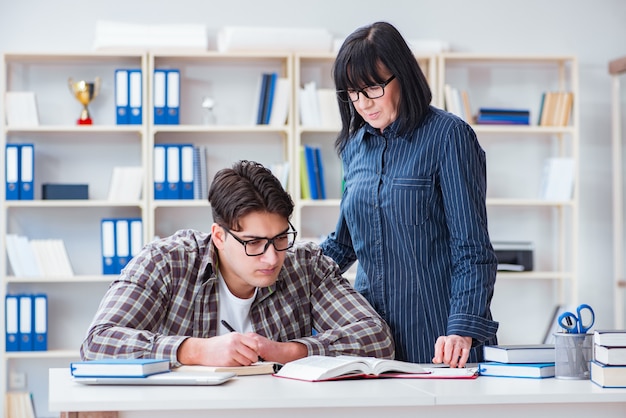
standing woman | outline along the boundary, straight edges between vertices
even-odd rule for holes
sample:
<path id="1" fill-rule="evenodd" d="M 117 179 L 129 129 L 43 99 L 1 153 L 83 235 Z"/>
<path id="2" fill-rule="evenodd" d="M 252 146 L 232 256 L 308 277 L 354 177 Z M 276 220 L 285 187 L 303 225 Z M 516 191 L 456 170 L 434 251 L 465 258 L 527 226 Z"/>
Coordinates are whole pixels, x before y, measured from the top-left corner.
<path id="1" fill-rule="evenodd" d="M 396 344 L 396 359 L 421 363 L 445 363 L 455 367 L 482 360 L 482 346 L 496 344 L 497 322 L 493 321 L 490 308 L 495 282 L 497 262 L 487 230 L 486 199 L 486 158 L 471 127 L 458 117 L 430 105 L 432 95 L 426 79 L 406 42 L 395 27 L 385 22 L 379 22 L 358 29 L 347 37 L 338 53 L 333 70 L 343 125 L 335 144 L 343 164 L 345 187 L 336 228 L 321 245 L 325 254 L 334 259 L 344 271 L 359 260 L 355 286 L 390 325 Z"/>

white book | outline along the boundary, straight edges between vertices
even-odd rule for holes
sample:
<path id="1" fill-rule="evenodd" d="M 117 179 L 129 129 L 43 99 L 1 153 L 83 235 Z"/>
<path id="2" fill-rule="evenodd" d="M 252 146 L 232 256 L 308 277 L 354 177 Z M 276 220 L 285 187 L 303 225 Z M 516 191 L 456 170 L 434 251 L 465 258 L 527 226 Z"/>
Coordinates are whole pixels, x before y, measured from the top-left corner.
<path id="1" fill-rule="evenodd" d="M 541 193 L 541 198 L 545 200 L 562 201 L 567 201 L 571 199 L 573 190 L 575 173 L 575 163 L 573 158 L 559 157 L 548 158 L 545 163 L 544 169 L 543 182 Z"/>
<path id="2" fill-rule="evenodd" d="M 73 269 L 63 240 L 59 239 L 53 239 L 52 244 L 54 249 L 55 257 L 58 261 L 59 269 L 59 274 L 64 277 L 73 277 L 74 275 Z"/>
<path id="3" fill-rule="evenodd" d="M 138 201 L 141 197 L 143 182 L 143 169 L 139 166 L 119 167 L 113 167 L 108 197 L 108 201 L 127 202 Z"/>
<path id="4" fill-rule="evenodd" d="M 41 273 L 33 252 L 29 241 L 27 237 L 23 236 L 18 236 L 17 241 L 18 255 L 20 259 L 20 264 L 23 269 L 22 274 L 23 277 L 41 277 Z"/>
<path id="5" fill-rule="evenodd" d="M 34 254 L 36 260 L 41 272 L 42 277 L 50 277 L 54 276 L 53 265 L 49 264 L 51 263 L 50 258 L 47 254 L 47 247 L 46 240 L 34 239 L 30 241 L 30 245 Z"/>
<path id="6" fill-rule="evenodd" d="M 279 179 L 284 189 L 287 189 L 289 170 L 289 161 L 283 162 L 277 162 L 270 165 L 270 169 L 273 174 Z"/>
<path id="7" fill-rule="evenodd" d="M 8 260 L 10 264 L 13 275 L 17 277 L 22 277 L 24 274 L 24 270 L 21 263 L 21 259 L 19 255 L 19 250 L 18 235 L 14 234 L 6 234 L 5 238 Z"/>
<path id="8" fill-rule="evenodd" d="M 8 126 L 17 127 L 27 127 L 38 126 L 39 122 L 35 96 L 35 92 L 6 92 L 5 99 L 5 105 L 6 121 Z"/>
<path id="9" fill-rule="evenodd" d="M 317 127 L 321 126 L 319 104 L 317 93 L 317 87 L 315 82 L 312 81 L 305 84 L 304 87 L 299 90 L 299 101 L 300 121 L 302 126 L 313 127 Z"/>
<path id="10" fill-rule="evenodd" d="M 316 91 L 319 105 L 320 123 L 322 127 L 340 129 L 341 127 L 341 120 L 339 108 L 337 100 L 336 91 L 333 89 L 327 89 L 321 88 Z"/>

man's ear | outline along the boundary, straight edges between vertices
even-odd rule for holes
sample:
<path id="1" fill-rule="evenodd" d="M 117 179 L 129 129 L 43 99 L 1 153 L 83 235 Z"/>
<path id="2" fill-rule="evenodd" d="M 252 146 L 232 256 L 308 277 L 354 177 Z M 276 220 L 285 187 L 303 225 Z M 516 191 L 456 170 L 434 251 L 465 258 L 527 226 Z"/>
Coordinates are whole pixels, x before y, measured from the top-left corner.
<path id="1" fill-rule="evenodd" d="M 214 244 L 218 249 L 222 249 L 224 247 L 224 243 L 225 237 L 226 234 L 224 230 L 219 224 L 215 223 L 213 223 L 211 227 L 211 238 Z"/>

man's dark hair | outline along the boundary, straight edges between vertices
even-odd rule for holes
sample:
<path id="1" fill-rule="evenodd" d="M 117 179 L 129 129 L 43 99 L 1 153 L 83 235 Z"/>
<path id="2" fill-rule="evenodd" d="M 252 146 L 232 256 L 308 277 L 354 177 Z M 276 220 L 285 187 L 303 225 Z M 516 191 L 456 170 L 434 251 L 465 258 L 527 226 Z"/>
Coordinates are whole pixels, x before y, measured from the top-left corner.
<path id="1" fill-rule="evenodd" d="M 252 161 L 242 160 L 233 164 L 232 168 L 225 168 L 217 172 L 209 189 L 208 200 L 211 205 L 213 221 L 230 229 L 237 231 L 241 230 L 239 219 L 253 212 L 264 212 L 281 215 L 288 221 L 293 213 L 294 204 L 289 194 L 270 170 L 259 163 Z"/>
<path id="2" fill-rule="evenodd" d="M 365 86 L 383 83 L 386 79 L 381 72 L 381 64 L 388 69 L 395 78 L 394 82 L 399 83 L 401 96 L 398 112 L 398 134 L 403 135 L 416 127 L 426 114 L 432 99 L 432 93 L 425 77 L 413 53 L 400 33 L 394 26 L 386 22 L 378 22 L 359 28 L 346 38 L 339 51 L 333 67 L 334 82 L 337 90 L 360 89 Z M 335 145 L 339 153 L 344 149 L 349 137 L 366 123 L 355 110 L 353 104 L 338 100 L 342 121 L 342 128 L 337 138 Z"/>

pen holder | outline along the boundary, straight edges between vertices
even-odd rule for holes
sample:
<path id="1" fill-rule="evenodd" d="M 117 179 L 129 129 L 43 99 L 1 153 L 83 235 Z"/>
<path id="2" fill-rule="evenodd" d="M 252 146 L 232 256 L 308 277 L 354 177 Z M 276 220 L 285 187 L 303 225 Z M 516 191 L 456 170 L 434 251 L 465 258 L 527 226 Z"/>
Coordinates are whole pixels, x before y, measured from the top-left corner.
<path id="1" fill-rule="evenodd" d="M 590 378 L 590 362 L 592 354 L 593 340 L 593 334 L 559 333 L 555 333 L 555 377 L 561 379 L 573 379 L 582 380 Z"/>

